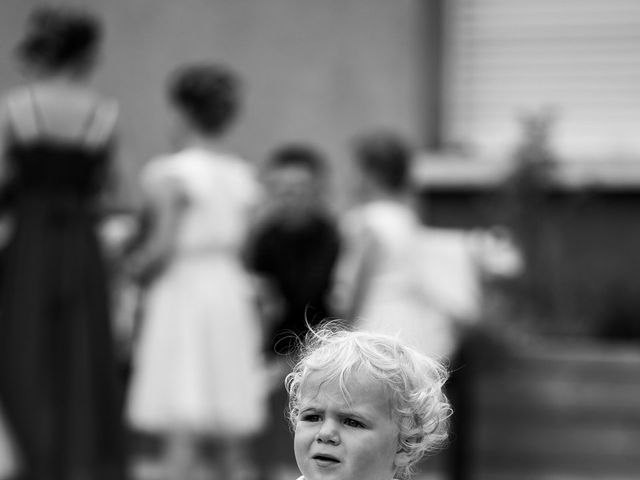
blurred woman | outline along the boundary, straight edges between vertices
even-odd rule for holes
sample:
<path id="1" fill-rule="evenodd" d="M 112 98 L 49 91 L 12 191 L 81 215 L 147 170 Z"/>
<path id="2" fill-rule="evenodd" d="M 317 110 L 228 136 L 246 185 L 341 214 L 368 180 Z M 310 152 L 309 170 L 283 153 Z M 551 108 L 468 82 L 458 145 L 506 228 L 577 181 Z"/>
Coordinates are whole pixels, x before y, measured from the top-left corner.
<path id="1" fill-rule="evenodd" d="M 359 204 L 346 213 L 340 224 L 345 243 L 337 266 L 333 294 L 336 310 L 345 317 L 354 319 L 357 328 L 398 336 L 424 353 L 441 358 L 450 356 L 455 347 L 455 332 L 458 316 L 454 305 L 441 295 L 441 289 L 435 289 L 436 282 L 427 282 L 425 276 L 432 268 L 428 265 L 432 260 L 424 251 L 431 234 L 424 229 L 416 212 L 410 176 L 413 152 L 401 136 L 389 131 L 373 131 L 358 138 L 355 143 L 354 156 L 359 177 L 358 188 Z"/>
<path id="2" fill-rule="evenodd" d="M 40 7 L 31 15 L 25 37 L 16 50 L 27 78 L 26 84 L 8 92 L 1 101 L 0 110 L 3 155 L 0 164 L 1 202 L 11 226 L 4 254 L 0 303 L 0 399 L 20 455 L 23 479 L 71 479 L 122 478 L 122 447 L 120 400 L 110 327 L 105 269 L 95 227 L 100 209 L 99 201 L 110 178 L 118 108 L 116 102 L 95 92 L 88 84 L 96 59 L 101 38 L 101 24 L 92 14 L 70 7 Z"/>
<path id="3" fill-rule="evenodd" d="M 152 279 L 145 297 L 140 337 L 135 353 L 128 407 L 128 418 L 135 430 L 162 435 L 166 438 L 165 465 L 171 478 L 187 479 L 196 474 L 193 467 L 203 465 L 196 448 L 200 439 L 211 438 L 221 445 L 221 478 L 238 478 L 245 468 L 244 441 L 261 428 L 263 422 L 265 388 L 260 334 L 253 283 L 242 262 L 244 246 L 253 209 L 258 199 L 259 187 L 250 164 L 223 149 L 221 137 L 236 115 L 240 93 L 238 80 L 232 72 L 218 65 L 197 64 L 183 67 L 170 79 L 168 94 L 174 115 L 174 133 L 179 149 L 177 153 L 153 159 L 142 171 L 142 185 L 150 217 L 150 226 L 144 241 L 132 258 L 132 269 L 137 275 Z"/>

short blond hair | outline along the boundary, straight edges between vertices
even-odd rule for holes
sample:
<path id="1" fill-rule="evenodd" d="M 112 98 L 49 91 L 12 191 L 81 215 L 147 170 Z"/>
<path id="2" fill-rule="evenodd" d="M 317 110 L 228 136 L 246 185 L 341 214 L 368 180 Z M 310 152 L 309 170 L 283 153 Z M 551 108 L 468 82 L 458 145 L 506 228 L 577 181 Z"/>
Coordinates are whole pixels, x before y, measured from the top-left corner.
<path id="1" fill-rule="evenodd" d="M 452 413 L 452 408 L 442 389 L 449 375 L 445 366 L 409 347 L 394 337 L 361 331 L 349 331 L 340 322 L 333 321 L 310 330 L 301 349 L 299 360 L 286 378 L 285 383 L 289 396 L 288 418 L 294 429 L 299 417 L 301 388 L 313 372 L 322 372 L 326 380 L 336 380 L 345 399 L 349 399 L 348 382 L 352 375 L 365 375 L 383 385 L 389 392 L 393 417 L 399 428 L 398 442 L 407 456 L 408 464 L 397 466 L 397 475 L 404 479 L 410 476 L 412 467 L 426 454 L 432 453 L 443 447 L 448 437 L 449 419 Z"/>

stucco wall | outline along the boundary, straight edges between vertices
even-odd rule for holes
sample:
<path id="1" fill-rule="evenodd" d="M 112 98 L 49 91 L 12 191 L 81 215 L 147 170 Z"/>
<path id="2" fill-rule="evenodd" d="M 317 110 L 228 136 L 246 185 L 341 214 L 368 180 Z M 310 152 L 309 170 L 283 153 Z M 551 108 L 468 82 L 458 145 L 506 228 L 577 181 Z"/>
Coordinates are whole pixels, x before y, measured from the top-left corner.
<path id="1" fill-rule="evenodd" d="M 356 133 L 373 126 L 392 126 L 421 146 L 431 137 L 434 98 L 428 95 L 433 78 L 429 36 L 430 1 L 413 0 L 106 0 L 89 2 L 66 0 L 66 3 L 86 4 L 103 17 L 107 33 L 102 65 L 94 81 L 102 90 L 119 98 L 123 107 L 122 154 L 132 175 L 151 156 L 166 149 L 167 118 L 163 90 L 166 73 L 183 62 L 210 59 L 226 63 L 235 68 L 244 78 L 247 96 L 243 115 L 228 138 L 231 147 L 251 160 L 259 161 L 280 142 L 295 139 L 309 140 L 324 148 L 336 165 L 338 196 L 342 195 L 348 179 L 347 142 Z M 9 51 L 20 33 L 30 7 L 41 2 L 18 0 L 2 0 L 0 7 L 0 86 L 5 87 L 18 80 Z"/>

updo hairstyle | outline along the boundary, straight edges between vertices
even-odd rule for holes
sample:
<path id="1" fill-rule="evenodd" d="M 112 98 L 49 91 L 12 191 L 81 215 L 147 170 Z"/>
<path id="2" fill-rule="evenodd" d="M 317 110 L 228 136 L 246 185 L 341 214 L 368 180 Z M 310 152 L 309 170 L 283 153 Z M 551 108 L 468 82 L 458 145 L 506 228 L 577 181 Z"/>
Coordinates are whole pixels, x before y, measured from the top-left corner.
<path id="1" fill-rule="evenodd" d="M 394 192 L 402 191 L 409 186 L 412 157 L 412 153 L 406 141 L 396 133 L 383 130 L 368 133 L 356 138 L 354 146 L 355 159 L 359 169 L 387 191 Z"/>
<path id="2" fill-rule="evenodd" d="M 194 128 L 204 134 L 221 134 L 234 120 L 238 110 L 240 91 L 239 79 L 232 71 L 220 65 L 212 64 L 196 64 L 180 68 L 170 78 L 168 90 L 169 100 L 178 111 L 182 113 Z"/>
<path id="3" fill-rule="evenodd" d="M 21 42 L 17 45 L 15 52 L 18 58 L 27 65 L 51 72 L 55 72 L 70 68 L 87 67 L 93 64 L 102 36 L 102 29 L 101 24 L 97 17 L 85 10 L 77 7 L 67 6 L 41 6 L 34 10 L 29 17 L 25 35 Z"/>

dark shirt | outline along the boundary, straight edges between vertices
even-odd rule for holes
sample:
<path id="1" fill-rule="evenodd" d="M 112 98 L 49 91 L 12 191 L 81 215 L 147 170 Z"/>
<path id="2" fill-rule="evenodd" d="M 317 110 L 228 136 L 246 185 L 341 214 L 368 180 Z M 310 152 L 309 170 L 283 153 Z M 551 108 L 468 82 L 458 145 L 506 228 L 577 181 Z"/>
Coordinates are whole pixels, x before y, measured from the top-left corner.
<path id="1" fill-rule="evenodd" d="M 288 334 L 305 335 L 306 324 L 315 325 L 330 314 L 327 299 L 331 283 L 333 271 L 339 251 L 339 234 L 334 219 L 324 212 L 317 212 L 309 216 L 306 221 L 294 224 L 285 222 L 281 218 L 273 217 L 262 224 L 255 234 L 249 257 L 249 267 L 271 281 L 282 297 L 284 304 L 282 315 L 275 323 L 266 336 L 266 349 L 280 352 L 291 344 L 284 339 Z"/>

